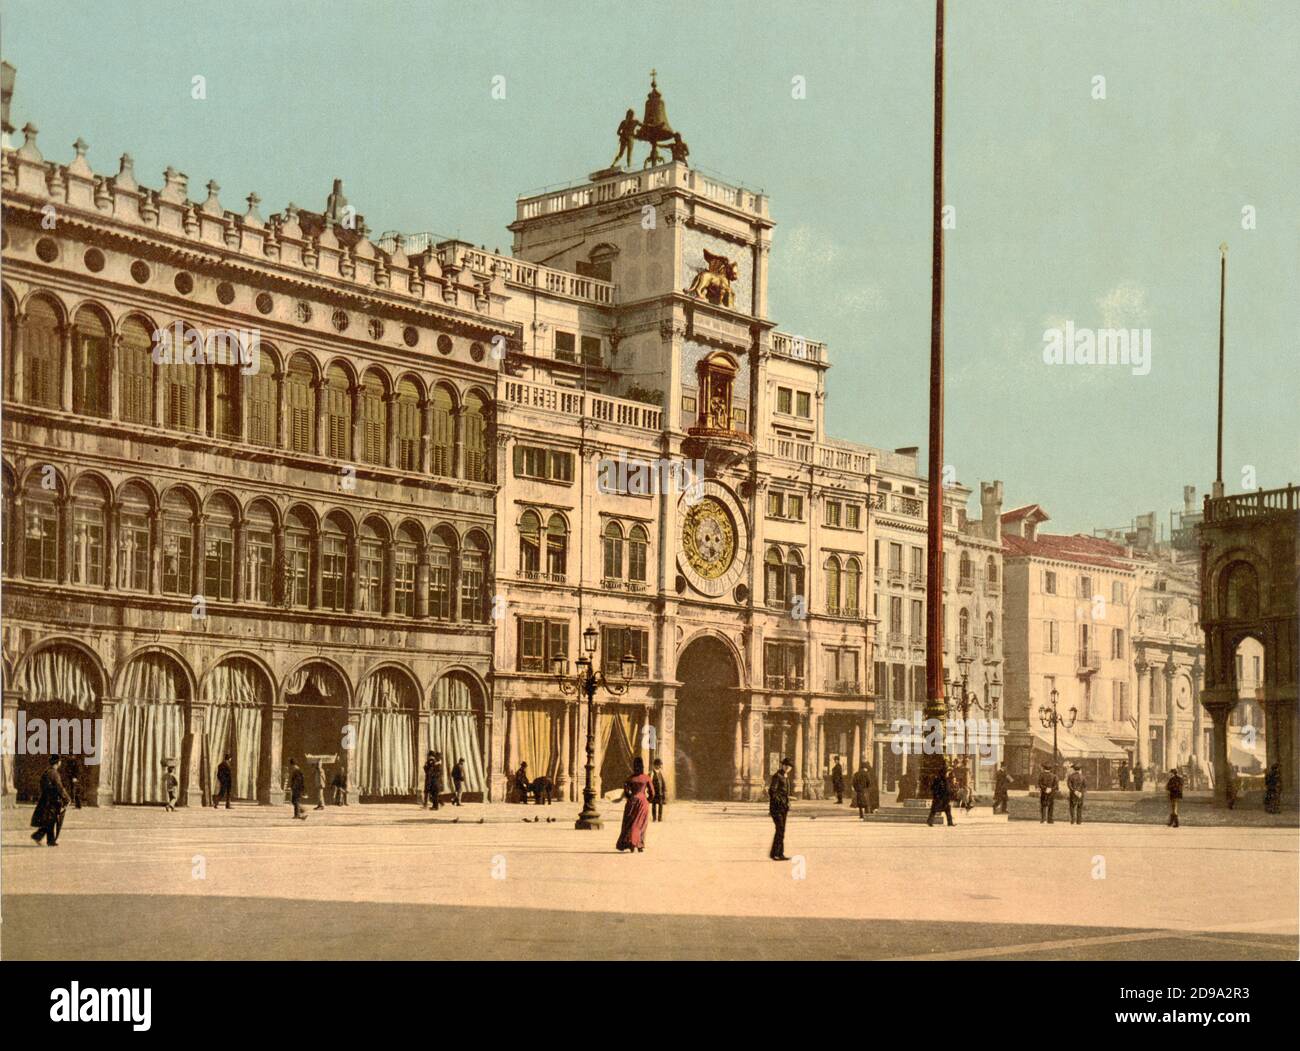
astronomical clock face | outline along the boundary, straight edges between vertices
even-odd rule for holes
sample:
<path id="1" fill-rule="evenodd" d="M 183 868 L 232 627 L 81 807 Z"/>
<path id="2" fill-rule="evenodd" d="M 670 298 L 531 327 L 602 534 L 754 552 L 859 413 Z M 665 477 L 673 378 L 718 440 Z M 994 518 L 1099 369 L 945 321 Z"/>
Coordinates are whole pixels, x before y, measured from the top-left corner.
<path id="1" fill-rule="evenodd" d="M 744 568 L 744 555 L 747 539 L 743 512 L 731 492 L 715 480 L 706 480 L 701 494 L 684 494 L 679 504 L 681 527 L 679 565 L 688 582 L 695 590 L 712 597 L 719 597 L 730 591 L 740 579 Z M 688 495 L 697 496 L 693 501 L 687 499 Z"/>

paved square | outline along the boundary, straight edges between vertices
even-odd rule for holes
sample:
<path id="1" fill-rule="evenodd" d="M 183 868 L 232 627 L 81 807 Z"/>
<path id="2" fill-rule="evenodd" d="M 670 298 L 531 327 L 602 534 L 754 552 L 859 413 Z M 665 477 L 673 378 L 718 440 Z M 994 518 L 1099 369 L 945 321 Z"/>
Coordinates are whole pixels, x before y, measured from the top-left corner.
<path id="1" fill-rule="evenodd" d="M 619 807 L 606 803 L 603 831 L 574 831 L 575 806 L 474 805 L 431 813 L 410 805 L 331 809 L 295 823 L 287 807 L 242 806 L 230 811 L 124 808 L 72 811 L 58 849 L 33 846 L 28 836 L 26 807 L 4 813 L 2 950 L 5 958 L 165 959 L 465 959 L 469 958 L 880 959 L 1296 959 L 1298 835 L 1296 828 L 1166 827 L 1134 824 L 961 824 L 953 828 L 861 823 L 847 807 L 797 803 L 787 834 L 788 863 L 766 860 L 772 826 L 762 805 L 673 803 L 665 823 L 651 826 L 645 854 L 615 853 Z"/>

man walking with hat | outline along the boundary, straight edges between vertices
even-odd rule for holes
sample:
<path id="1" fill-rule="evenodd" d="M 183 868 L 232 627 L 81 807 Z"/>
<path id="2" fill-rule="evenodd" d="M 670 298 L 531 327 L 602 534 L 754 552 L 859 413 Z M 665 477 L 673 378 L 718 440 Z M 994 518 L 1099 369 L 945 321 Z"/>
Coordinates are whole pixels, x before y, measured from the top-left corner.
<path id="1" fill-rule="evenodd" d="M 1067 779 L 1068 797 L 1070 816 L 1070 823 L 1075 824 L 1082 824 L 1082 817 L 1083 805 L 1087 787 L 1086 779 L 1078 764 L 1072 764 L 1072 769 Z"/>
<path id="2" fill-rule="evenodd" d="M 788 859 L 784 853 L 784 838 L 786 821 L 789 810 L 790 772 L 795 764 L 788 756 L 781 760 L 780 767 L 772 776 L 769 786 L 769 812 L 775 827 L 774 836 L 769 857 L 773 860 L 783 861 Z"/>

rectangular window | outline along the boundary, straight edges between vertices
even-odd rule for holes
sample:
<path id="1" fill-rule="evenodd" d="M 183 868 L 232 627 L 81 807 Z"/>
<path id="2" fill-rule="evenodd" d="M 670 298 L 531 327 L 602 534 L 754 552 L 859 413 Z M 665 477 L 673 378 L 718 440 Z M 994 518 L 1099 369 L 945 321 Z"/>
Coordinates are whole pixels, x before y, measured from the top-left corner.
<path id="1" fill-rule="evenodd" d="M 902 574 L 902 569 L 903 549 L 901 544 L 891 542 L 889 546 L 889 569 L 890 573 Z"/>
<path id="2" fill-rule="evenodd" d="M 576 345 L 574 333 L 556 330 L 555 335 L 555 359 L 571 363 L 576 361 Z"/>
<path id="3" fill-rule="evenodd" d="M 801 391 L 796 393 L 796 415 L 806 419 L 811 417 L 810 399 L 811 397 L 808 392 Z"/>
<path id="4" fill-rule="evenodd" d="M 162 588 L 165 593 L 188 596 L 192 595 L 192 535 L 189 521 L 179 517 L 169 517 L 164 520 L 162 571 Z"/>
<path id="5" fill-rule="evenodd" d="M 268 604 L 273 600 L 274 539 L 271 532 L 250 527 L 246 535 L 245 555 L 246 559 L 245 586 L 245 600 Z"/>
<path id="6" fill-rule="evenodd" d="M 804 680 L 804 643 L 777 641 L 765 642 L 765 660 L 764 669 L 765 681 L 768 689 L 783 690 L 803 689 Z"/>
<path id="7" fill-rule="evenodd" d="M 804 517 L 804 507 L 803 496 L 798 494 L 788 494 L 786 504 L 786 513 L 789 520 L 796 521 L 803 521 Z"/>
<path id="8" fill-rule="evenodd" d="M 1044 584 L 1044 590 L 1046 594 L 1057 594 L 1057 582 L 1056 573 L 1052 571 L 1045 571 Z"/>
<path id="9" fill-rule="evenodd" d="M 73 548 L 72 583 L 94 586 L 103 586 L 105 528 L 102 514 L 98 509 L 73 505 Z"/>
<path id="10" fill-rule="evenodd" d="M 326 535 L 321 542 L 321 582 L 322 586 L 321 605 L 326 610 L 345 611 L 347 607 L 347 541 L 342 537 Z"/>
<path id="11" fill-rule="evenodd" d="M 683 393 L 681 406 L 683 414 L 689 418 L 695 416 L 697 412 L 697 397 L 694 393 L 689 394 Z"/>
<path id="12" fill-rule="evenodd" d="M 922 548 L 913 546 L 910 550 L 911 567 L 910 571 L 913 578 L 924 578 L 924 552 Z"/>
<path id="13" fill-rule="evenodd" d="M 483 602 L 484 559 L 480 553 L 473 551 L 465 551 L 461 557 L 461 569 L 460 582 L 461 604 L 460 617 L 463 623 L 482 623 L 486 613 Z"/>
<path id="14" fill-rule="evenodd" d="M 568 622 L 521 617 L 518 622 L 519 628 L 518 660 L 519 670 L 549 673 L 552 669 L 551 661 L 556 655 L 568 657 Z"/>
<path id="15" fill-rule="evenodd" d="M 415 547 L 403 544 L 396 547 L 394 563 L 394 612 L 400 615 L 410 617 L 415 616 L 415 586 L 417 567 Z"/>
<path id="16" fill-rule="evenodd" d="M 1044 650 L 1048 653 L 1059 653 L 1059 627 L 1057 622 L 1053 621 L 1044 621 Z"/>
<path id="17" fill-rule="evenodd" d="M 378 541 L 366 539 L 359 544 L 359 607 L 362 612 L 382 613 L 383 583 L 383 549 Z"/>
<path id="18" fill-rule="evenodd" d="M 1126 601 L 1126 587 L 1123 581 L 1116 580 L 1112 582 L 1112 603 L 1116 605 L 1123 605 Z"/>
<path id="19" fill-rule="evenodd" d="M 288 575 L 288 600 L 293 607 L 308 608 L 310 601 L 310 538 L 308 534 L 295 530 L 286 533 L 286 567 Z"/>
<path id="20" fill-rule="evenodd" d="M 776 409 L 778 413 L 789 415 L 792 411 L 792 406 L 793 392 L 790 388 L 778 387 L 777 392 L 777 404 Z"/>
<path id="21" fill-rule="evenodd" d="M 1123 629 L 1112 629 L 1112 659 L 1124 659 L 1125 653 L 1124 633 Z"/>
<path id="22" fill-rule="evenodd" d="M 889 615 L 889 630 L 891 634 L 900 634 L 903 630 L 903 600 L 898 596 L 891 596 L 890 600 Z"/>
<path id="23" fill-rule="evenodd" d="M 1091 599 L 1092 595 L 1091 577 L 1084 575 L 1079 578 L 1079 594 L 1082 599 Z"/>
<path id="24" fill-rule="evenodd" d="M 587 365 L 598 367 L 603 365 L 601 338 L 592 336 L 582 336 L 581 343 L 582 362 Z"/>
<path id="25" fill-rule="evenodd" d="M 838 527 L 841 521 L 841 510 L 842 506 L 839 501 L 827 500 L 824 505 L 825 511 L 824 525 Z"/>
<path id="26" fill-rule="evenodd" d="M 612 626 L 601 626 L 601 650 L 603 670 L 606 676 L 622 677 L 621 661 L 625 654 L 630 654 L 636 659 L 636 668 L 632 677 L 639 679 L 649 678 L 649 632 L 644 629 Z"/>
<path id="27" fill-rule="evenodd" d="M 437 620 L 448 621 L 452 619 L 451 591 L 451 569 L 449 552 L 444 548 L 433 548 L 429 554 L 429 616 Z"/>
<path id="28" fill-rule="evenodd" d="M 784 517 L 784 494 L 777 490 L 769 490 L 768 497 L 768 517 L 780 519 Z"/>
<path id="29" fill-rule="evenodd" d="M 118 540 L 118 570 L 120 586 L 131 590 L 144 591 L 149 590 L 149 573 L 150 529 L 148 517 L 123 511 L 121 518 Z"/>
<path id="30" fill-rule="evenodd" d="M 516 445 L 514 449 L 514 470 L 517 477 L 548 481 L 571 482 L 573 470 L 573 453 L 531 446 Z"/>
<path id="31" fill-rule="evenodd" d="M 204 595 L 209 600 L 231 601 L 233 597 L 233 572 L 234 554 L 233 531 L 228 527 L 209 524 L 205 532 Z"/>
<path id="32" fill-rule="evenodd" d="M 910 606 L 911 617 L 910 622 L 910 633 L 915 637 L 920 637 L 924 635 L 923 620 L 923 602 L 919 600 L 912 600 Z"/>
<path id="33" fill-rule="evenodd" d="M 845 505 L 845 523 L 848 528 L 855 529 L 860 529 L 861 509 L 861 505 L 851 503 Z"/>

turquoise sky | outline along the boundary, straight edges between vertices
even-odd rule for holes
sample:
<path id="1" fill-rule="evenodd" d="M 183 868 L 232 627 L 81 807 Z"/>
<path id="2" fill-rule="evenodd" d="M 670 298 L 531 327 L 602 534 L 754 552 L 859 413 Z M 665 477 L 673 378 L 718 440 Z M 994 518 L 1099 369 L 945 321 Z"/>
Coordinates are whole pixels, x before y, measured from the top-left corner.
<path id="1" fill-rule="evenodd" d="M 63 3 L 3 0 L 3 56 L 18 68 L 14 123 L 37 122 L 44 155 L 66 163 L 80 134 L 97 171 L 114 171 L 121 151 L 135 155 L 137 178 L 157 187 L 168 163 L 188 173 L 195 196 L 214 177 L 229 208 L 256 189 L 265 215 L 291 201 L 320 208 L 335 176 L 372 228 L 441 231 L 508 251 L 515 195 L 584 176 L 613 157 L 615 124 L 629 105 L 640 111 L 653 65 L 671 117 L 701 167 L 769 194 L 776 226 L 770 310 L 783 329 L 831 344 L 830 432 L 881 446 L 925 445 L 928 359 L 932 5 L 927 1 L 800 3 L 388 2 Z M 1238 492 L 1248 465 L 1263 488 L 1300 480 L 1298 324 L 1300 276 L 1300 4 L 1289 2 L 1007 2 L 948 0 L 947 202 L 957 211 L 947 242 L 948 460 L 964 483 L 1003 478 L 1008 505 L 1041 502 L 1059 530 L 1088 530 L 1179 505 L 1185 482 L 1205 492 L 1213 476 L 1219 242 L 1230 244 L 1225 482 Z M 1150 328 L 1152 370 L 1043 364 L 1043 330 L 1069 321 L 1079 328 Z M 191 99 L 193 75 L 207 77 L 207 100 Z M 792 77 L 806 77 L 806 99 L 792 99 Z M 490 97 L 495 75 L 506 77 L 506 99 Z M 1241 228 L 1245 206 L 1255 209 L 1256 229 Z M 1105 100 L 1093 99 L 1096 75 L 1105 76 Z"/>

